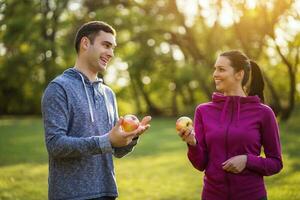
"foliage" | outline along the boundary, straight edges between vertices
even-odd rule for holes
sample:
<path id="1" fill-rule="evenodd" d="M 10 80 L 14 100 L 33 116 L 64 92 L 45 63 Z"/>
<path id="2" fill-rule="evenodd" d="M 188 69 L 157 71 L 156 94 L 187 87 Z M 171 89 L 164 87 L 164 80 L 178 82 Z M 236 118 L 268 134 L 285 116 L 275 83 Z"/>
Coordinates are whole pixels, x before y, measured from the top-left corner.
<path id="1" fill-rule="evenodd" d="M 263 70 L 267 81 L 266 93 L 268 102 L 282 119 L 288 119 L 294 108 L 296 101 L 300 99 L 299 90 L 299 43 L 300 21 L 298 12 L 299 0 L 288 0 L 252 1 L 252 7 L 247 0 L 239 1 L 232 0 L 200 1 L 194 4 L 179 0 L 158 0 L 155 4 L 150 0 L 138 1 L 107 0 L 103 1 L 84 0 L 80 1 L 71 0 L 61 1 L 57 0 L 27 1 L 7 0 L 0 3 L 0 107 L 0 115 L 17 114 L 40 114 L 40 100 L 44 89 L 55 76 L 74 64 L 76 54 L 74 50 L 73 39 L 76 31 L 82 23 L 92 20 L 102 20 L 111 24 L 116 28 L 118 46 L 115 52 L 116 56 L 104 78 L 106 83 L 110 85 L 116 92 L 122 115 L 129 112 L 138 113 L 149 113 L 153 115 L 168 116 L 175 116 L 192 113 L 195 106 L 199 103 L 209 100 L 214 88 L 212 80 L 212 67 L 217 56 L 221 51 L 232 49 L 240 49 L 259 63 Z M 224 24 L 224 19 L 229 19 L 231 13 L 232 20 Z"/>

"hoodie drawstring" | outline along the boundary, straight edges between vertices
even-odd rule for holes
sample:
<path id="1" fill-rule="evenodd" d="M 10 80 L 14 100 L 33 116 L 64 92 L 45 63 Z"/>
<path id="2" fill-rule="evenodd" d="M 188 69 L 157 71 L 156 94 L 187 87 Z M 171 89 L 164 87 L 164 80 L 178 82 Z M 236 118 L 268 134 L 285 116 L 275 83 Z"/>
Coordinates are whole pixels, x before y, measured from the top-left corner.
<path id="1" fill-rule="evenodd" d="M 225 116 L 226 112 L 230 99 L 231 98 L 226 98 L 224 106 L 222 110 L 220 122 L 220 127 L 222 125 L 224 120 L 225 120 Z"/>
<path id="2" fill-rule="evenodd" d="M 235 121 L 235 126 L 239 125 L 238 124 L 238 122 L 240 118 L 240 111 L 241 107 L 240 109 L 241 104 L 240 101 L 240 97 L 237 97 L 236 100 L 233 96 L 233 98 L 229 97 L 227 97 L 225 101 L 224 106 L 221 113 L 220 125 L 221 127 L 224 121 L 226 116 L 226 112 L 228 108 L 230 101 L 233 101 L 233 105 L 231 106 L 235 107 L 235 105 L 237 109 Z M 232 113 L 233 114 L 236 112 Z"/>
<path id="3" fill-rule="evenodd" d="M 78 74 L 80 75 L 82 82 L 84 86 L 85 92 L 87 97 L 89 109 L 91 120 L 93 123 L 94 121 L 94 120 L 92 108 L 88 93 L 87 92 L 86 84 L 85 84 L 83 76 L 79 73 Z"/>

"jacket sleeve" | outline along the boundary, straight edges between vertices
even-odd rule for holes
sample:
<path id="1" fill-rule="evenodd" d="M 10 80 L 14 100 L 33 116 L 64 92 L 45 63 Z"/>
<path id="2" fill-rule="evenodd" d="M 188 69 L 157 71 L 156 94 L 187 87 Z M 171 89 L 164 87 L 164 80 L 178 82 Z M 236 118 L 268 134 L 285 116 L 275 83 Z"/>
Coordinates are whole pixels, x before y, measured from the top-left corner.
<path id="1" fill-rule="evenodd" d="M 133 151 L 134 148 L 138 141 L 138 137 L 137 137 L 133 139 L 132 142 L 127 145 L 123 147 L 113 147 L 113 155 L 117 158 L 121 158 Z M 116 123 L 119 119 L 117 103 L 115 95 L 113 92 L 114 91 L 111 91 L 112 95 L 114 111 L 114 117 L 113 121 L 115 125 Z"/>
<path id="2" fill-rule="evenodd" d="M 279 134 L 279 130 L 276 118 L 271 108 L 267 107 L 267 111 L 263 117 L 261 125 L 262 145 L 264 150 L 265 158 L 259 156 L 248 154 L 247 157 L 247 163 L 246 167 L 251 170 L 255 171 L 260 174 L 264 176 L 269 176 L 278 173 L 283 167 L 281 152 L 281 147 Z"/>
<path id="3" fill-rule="evenodd" d="M 200 171 L 204 171 L 207 165 L 208 161 L 208 157 L 207 146 L 205 141 L 205 137 L 203 125 L 203 122 L 201 114 L 199 107 L 195 110 L 194 125 L 195 136 L 197 141 L 197 145 L 195 146 L 188 145 L 188 157 L 193 166 Z"/>
<path id="4" fill-rule="evenodd" d="M 56 158 L 77 157 L 97 154 L 108 153 L 113 151 L 109 140 L 108 134 L 101 136 L 93 136 L 84 138 L 70 137 L 68 132 L 68 128 L 70 121 L 70 112 L 68 106 L 67 97 L 65 91 L 59 84 L 51 82 L 46 89 L 42 99 L 42 112 L 44 123 L 45 135 L 45 139 L 46 145 L 49 155 Z"/>
<path id="5" fill-rule="evenodd" d="M 133 139 L 131 143 L 130 142 L 127 146 L 121 147 L 114 147 L 114 156 L 117 158 L 121 158 L 133 151 L 134 148 L 138 141 L 138 137 L 137 137 Z"/>

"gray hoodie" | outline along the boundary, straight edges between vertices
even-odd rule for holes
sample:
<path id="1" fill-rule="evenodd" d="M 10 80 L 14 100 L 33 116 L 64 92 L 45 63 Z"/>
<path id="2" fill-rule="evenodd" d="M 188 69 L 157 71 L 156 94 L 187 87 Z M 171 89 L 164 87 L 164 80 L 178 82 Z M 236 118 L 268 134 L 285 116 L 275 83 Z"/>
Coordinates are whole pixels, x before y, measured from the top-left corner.
<path id="1" fill-rule="evenodd" d="M 113 148 L 109 140 L 108 133 L 118 120 L 118 114 L 116 100 L 114 93 L 110 88 L 103 84 L 101 79 L 91 83 L 86 76 L 73 68 L 70 68 L 51 82 L 45 90 L 42 100 L 42 110 L 45 132 L 45 140 L 49 158 L 49 177 L 48 182 L 49 186 L 48 195 L 49 199 L 79 200 L 99 197 L 104 196 L 118 196 L 114 171 L 112 155 L 119 158 L 130 152 L 136 144 L 138 140 L 134 140 L 127 146 L 119 148 Z"/>

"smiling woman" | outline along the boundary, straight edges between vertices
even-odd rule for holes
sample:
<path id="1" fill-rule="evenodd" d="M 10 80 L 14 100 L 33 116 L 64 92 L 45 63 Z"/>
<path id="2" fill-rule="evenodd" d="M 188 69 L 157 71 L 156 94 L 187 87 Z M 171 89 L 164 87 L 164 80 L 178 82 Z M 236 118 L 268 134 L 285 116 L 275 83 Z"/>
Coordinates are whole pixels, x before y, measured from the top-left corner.
<path id="1" fill-rule="evenodd" d="M 226 95 L 241 95 L 239 96 L 250 95 L 250 96 L 257 95 L 262 102 L 264 102 L 264 97 L 263 93 L 264 87 L 264 82 L 261 71 L 259 67 L 255 62 L 251 60 L 244 54 L 239 51 L 233 50 L 235 51 L 228 51 L 221 54 L 217 60 L 215 65 L 216 67 L 221 66 L 223 70 L 229 72 L 228 77 L 227 78 L 231 80 L 227 86 L 228 87 L 224 87 L 222 92 Z M 219 83 L 218 77 L 216 77 L 214 72 L 214 77 Z M 226 73 L 225 76 L 226 77 Z"/>
<path id="2" fill-rule="evenodd" d="M 240 87 L 239 83 L 243 77 L 243 71 L 241 71 L 235 72 L 234 68 L 232 67 L 231 66 L 230 60 L 223 56 L 220 56 L 217 60 L 215 64 L 215 70 L 213 74 L 213 77 L 216 85 L 216 89 L 226 95 L 231 95 L 230 93 L 234 92 L 235 93 L 239 93 L 243 95 L 241 96 L 245 96 L 241 86 Z"/>
<path id="3" fill-rule="evenodd" d="M 222 93 L 214 93 L 211 102 L 198 105 L 195 110 L 194 125 L 194 130 L 188 130 L 180 132 L 179 135 L 188 145 L 188 157 L 194 167 L 200 171 L 205 171 L 204 184 L 202 195 L 202 199 L 228 199 L 235 200 L 239 199 L 250 200 L 263 200 L 267 199 L 267 195 L 263 177 L 273 175 L 280 172 L 283 166 L 282 161 L 278 125 L 274 114 L 270 107 L 263 104 L 264 98 L 263 94 L 264 84 L 261 72 L 258 66 L 254 61 L 250 61 L 246 55 L 239 51 L 234 50 L 222 53 L 217 59 L 213 76 L 216 85 L 216 89 Z M 250 87 L 246 90 L 244 88 L 248 81 L 250 81 Z M 265 158 L 260 156 L 262 147 L 264 150 Z"/>

